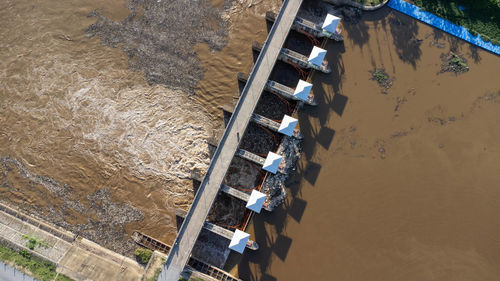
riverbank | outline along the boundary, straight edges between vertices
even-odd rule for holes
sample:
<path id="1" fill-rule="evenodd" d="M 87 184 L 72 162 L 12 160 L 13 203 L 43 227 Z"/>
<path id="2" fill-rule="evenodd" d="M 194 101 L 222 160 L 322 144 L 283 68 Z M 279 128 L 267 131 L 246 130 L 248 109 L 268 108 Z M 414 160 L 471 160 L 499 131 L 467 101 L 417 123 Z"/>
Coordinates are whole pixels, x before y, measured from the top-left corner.
<path id="1" fill-rule="evenodd" d="M 398 11 L 421 21 L 435 28 L 437 28 L 459 38 L 477 46 L 492 52 L 500 56 L 500 46 L 495 45 L 490 42 L 487 42 L 482 39 L 480 35 L 474 35 L 470 33 L 468 29 L 462 26 L 457 25 L 448 21 L 429 12 L 423 10 L 418 7 L 407 2 L 403 0 L 391 0 L 387 6 Z"/>
<path id="2" fill-rule="evenodd" d="M 364 11 L 371 11 L 378 10 L 389 2 L 389 0 L 325 0 L 325 2 L 331 4 L 335 6 L 343 6 L 345 5 L 360 9 Z"/>
<path id="3" fill-rule="evenodd" d="M 44 281 L 71 281 L 73 280 L 63 275 L 57 274 L 54 264 L 43 260 L 37 257 L 31 255 L 28 251 L 24 250 L 20 250 L 18 251 L 10 248 L 6 245 L 0 242 L 0 260 L 8 265 L 13 266 L 12 270 L 21 270 L 25 274 L 32 276 L 37 280 Z M 6 280 L 10 280 L 7 277 L 15 278 L 16 273 L 11 272 L 9 276 L 5 276 Z M 9 271 L 5 270 L 4 274 L 7 274 Z M 25 279 L 23 275 L 23 280 Z M 0 277 L 2 277 L 1 273 Z"/>
<path id="4" fill-rule="evenodd" d="M 382 4 L 384 4 L 384 2 L 389 2 L 386 0 L 353 0 L 353 2 L 356 2 L 365 6 L 376 6 Z"/>
<path id="5" fill-rule="evenodd" d="M 9 265 L 2 262 L 0 262 L 0 280 L 7 281 L 37 281 L 31 277 L 32 276 L 27 275 L 22 272 L 17 270 Z"/>
<path id="6" fill-rule="evenodd" d="M 453 1 L 435 0 L 412 0 L 413 3 L 424 10 L 434 14 L 455 24 L 465 27 L 474 35 L 480 34 L 482 39 L 486 42 L 490 42 L 495 45 L 500 45 L 500 2 L 495 0 L 457 0 Z"/>

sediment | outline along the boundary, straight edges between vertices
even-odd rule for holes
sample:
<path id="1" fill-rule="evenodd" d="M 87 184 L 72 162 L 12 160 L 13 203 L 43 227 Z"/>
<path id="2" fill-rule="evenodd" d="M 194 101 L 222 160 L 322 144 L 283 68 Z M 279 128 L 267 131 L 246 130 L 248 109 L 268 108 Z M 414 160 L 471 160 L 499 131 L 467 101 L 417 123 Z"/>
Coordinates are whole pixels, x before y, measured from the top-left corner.
<path id="1" fill-rule="evenodd" d="M 96 10 L 88 16 L 97 18 L 97 22 L 89 26 L 86 31 L 89 37 L 98 36 L 103 44 L 114 47 L 119 47 L 128 55 L 131 68 L 143 72 L 150 84 L 161 84 L 169 88 L 185 90 L 192 93 L 198 81 L 203 78 L 204 71 L 196 53 L 193 48 L 196 43 L 205 43 L 213 50 L 220 50 L 227 44 L 228 23 L 222 19 L 222 10 L 212 7 L 208 1 L 191 1 L 187 0 L 173 1 L 139 0 L 132 0 L 127 3 L 131 14 L 121 22 L 114 21 L 103 16 Z M 229 8 L 232 1 L 226 0 L 223 5 L 223 9 Z"/>

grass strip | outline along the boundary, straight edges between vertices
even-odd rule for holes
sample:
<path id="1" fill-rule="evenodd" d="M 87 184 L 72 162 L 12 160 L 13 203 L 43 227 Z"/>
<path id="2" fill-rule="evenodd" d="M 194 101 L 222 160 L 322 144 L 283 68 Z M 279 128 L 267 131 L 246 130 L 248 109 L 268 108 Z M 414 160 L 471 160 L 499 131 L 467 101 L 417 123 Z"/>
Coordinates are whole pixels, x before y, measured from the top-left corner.
<path id="1" fill-rule="evenodd" d="M 71 281 L 73 280 L 61 274 L 57 274 L 55 265 L 51 262 L 45 261 L 35 256 L 32 256 L 30 252 L 26 250 L 19 250 L 19 251 L 12 249 L 3 243 L 0 243 L 0 260 L 7 264 L 12 264 L 22 269 L 22 271 L 38 280 L 43 281 Z"/>
<path id="2" fill-rule="evenodd" d="M 458 25 L 465 27 L 474 35 L 480 34 L 483 41 L 493 43 L 491 44 L 500 45 L 500 1 L 496 0 L 456 0 L 452 1 L 446 0 L 413 0 L 413 3 L 426 11 L 436 15 Z"/>

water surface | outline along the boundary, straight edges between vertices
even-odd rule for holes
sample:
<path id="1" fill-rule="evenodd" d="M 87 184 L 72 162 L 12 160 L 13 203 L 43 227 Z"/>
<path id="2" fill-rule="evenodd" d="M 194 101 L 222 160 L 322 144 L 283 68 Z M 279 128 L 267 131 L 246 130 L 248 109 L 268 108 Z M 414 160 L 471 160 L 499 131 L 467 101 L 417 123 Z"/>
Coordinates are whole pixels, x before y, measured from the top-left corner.
<path id="1" fill-rule="evenodd" d="M 142 72 L 134 72 L 129 69 L 129 58 L 118 48 L 102 46 L 97 38 L 86 38 L 85 29 L 97 19 L 87 16 L 96 8 L 103 16 L 118 21 L 124 19 L 129 13 L 124 1 L 22 1 L 2 1 L 0 12 L 0 85 L 0 164 L 0 200 L 55 223 L 119 252 L 125 252 L 136 246 L 127 238 L 135 228 L 161 240 L 171 241 L 176 235 L 173 207 L 187 207 L 192 197 L 191 171 L 206 169 L 208 162 L 208 150 L 206 138 L 212 126 L 207 112 L 183 91 L 148 85 Z"/>
<path id="2" fill-rule="evenodd" d="M 358 24 L 343 24 L 345 44 L 329 42 L 327 58 L 334 71 L 328 75 L 317 73 L 313 76 L 314 93 L 320 104 L 317 108 L 304 108 L 299 115 L 300 128 L 305 136 L 304 151 L 297 174 L 288 183 L 289 199 L 280 210 L 255 216 L 249 230 L 261 247 L 257 252 L 246 251 L 239 265 L 231 270 L 245 280 L 497 280 L 500 275 L 500 225 L 497 218 L 500 208 L 499 172 L 500 146 L 498 140 L 500 136 L 500 83 L 496 82 L 500 58 L 385 8 L 379 11 L 366 14 Z M 451 73 L 439 74 L 441 65 L 440 55 L 451 50 L 465 55 L 471 71 L 458 76 Z M 370 79 L 374 68 L 384 68 L 394 82 L 385 95 L 376 82 Z"/>

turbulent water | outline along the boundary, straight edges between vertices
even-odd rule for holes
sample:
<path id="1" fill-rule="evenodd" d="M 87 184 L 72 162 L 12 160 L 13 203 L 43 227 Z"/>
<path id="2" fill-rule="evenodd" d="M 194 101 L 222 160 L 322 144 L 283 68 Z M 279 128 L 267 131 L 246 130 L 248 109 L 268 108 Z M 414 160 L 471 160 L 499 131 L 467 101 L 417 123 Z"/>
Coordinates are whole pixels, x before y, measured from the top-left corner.
<path id="1" fill-rule="evenodd" d="M 229 39 L 228 43 L 221 51 L 217 52 L 212 51 L 207 44 L 200 43 L 194 47 L 205 71 L 204 78 L 197 84 L 195 99 L 201 103 L 212 115 L 221 118 L 222 114 L 220 108 L 234 97 L 238 97 L 238 91 L 237 72 L 249 73 L 253 63 L 253 56 L 251 48 L 252 41 L 264 42 L 267 36 L 266 23 L 264 19 L 266 11 L 273 11 L 277 12 L 281 6 L 281 0 L 268 0 L 264 1 L 256 0 L 240 0 L 234 2 L 230 9 L 226 10 L 223 14 L 223 18 L 229 22 Z"/>
<path id="2" fill-rule="evenodd" d="M 99 9 L 100 14 L 117 21 L 123 20 L 130 13 L 123 1 L 5 1 L 0 2 L 0 98 L 0 199 L 72 230 L 115 250 L 125 252 L 134 246 L 130 243 L 123 244 L 132 230 L 137 229 L 169 242 L 175 235 L 173 206 L 186 206 L 192 196 L 191 171 L 204 171 L 209 161 L 206 139 L 212 125 L 208 112 L 181 90 L 172 90 L 160 85 L 150 87 L 142 72 L 130 71 L 128 57 L 121 49 L 106 47 L 96 38 L 88 39 L 84 31 L 97 20 L 88 16 L 94 9 Z"/>
<path id="3" fill-rule="evenodd" d="M 135 245 L 127 238 L 135 229 L 170 243 L 176 234 L 173 207 L 187 208 L 193 195 L 191 173 L 203 174 L 209 162 L 207 140 L 213 128 L 220 126 L 220 106 L 231 99 L 237 90 L 236 71 L 248 72 L 253 61 L 249 40 L 264 40 L 266 36 L 264 12 L 279 9 L 280 1 L 198 1 L 195 6 L 189 1 L 104 1 L 98 0 L 76 1 L 5 1 L 0 2 L 0 98 L 0 200 L 57 224 L 119 252 L 128 253 Z"/>
<path id="4" fill-rule="evenodd" d="M 222 20 L 222 12 L 229 7 L 229 0 L 219 9 L 213 7 L 206 1 L 192 1 L 188 0 L 168 1 L 132 0 L 127 2 L 130 12 L 126 19 L 117 21 L 102 15 L 96 9 L 90 16 L 98 18 L 97 22 L 87 27 L 87 35 L 92 36 L 98 35 L 104 44 L 115 47 L 119 46 L 129 56 L 131 67 L 144 73 L 149 83 L 160 83 L 170 88 L 180 88 L 191 93 L 199 80 L 203 77 L 204 69 L 200 67 L 200 61 L 192 46 L 196 43 L 205 43 L 212 51 L 219 50 L 227 44 L 227 21 Z"/>
<path id="5" fill-rule="evenodd" d="M 246 280 L 496 280 L 500 276 L 499 229 L 496 216 L 499 212 L 498 131 L 500 88 L 496 82 L 500 62 L 499 58 L 385 8 L 343 24 L 345 43 L 327 43 L 328 59 L 334 71 L 329 75 L 315 74 L 313 91 L 320 104 L 315 108 L 305 108 L 299 113 L 300 126 L 305 137 L 304 154 L 296 174 L 288 184 L 288 203 L 272 214 L 262 213 L 254 217 L 249 231 L 260 246 L 259 252 L 245 252 L 239 265 L 228 269 Z M 0 2 L 0 199 L 65 227 L 120 252 L 127 252 L 135 246 L 127 238 L 134 228 L 170 243 L 175 234 L 173 207 L 187 207 L 192 197 L 191 172 L 201 173 L 208 165 L 207 138 L 221 116 L 220 106 L 231 100 L 238 90 L 236 72 L 249 72 L 252 64 L 251 41 L 264 41 L 267 34 L 264 12 L 278 9 L 281 1 L 235 0 L 230 7 L 226 1 L 212 1 L 211 6 L 219 13 L 206 12 L 215 19 L 200 28 L 214 27 L 212 35 L 220 36 L 218 28 L 226 29 L 227 45 L 188 38 L 190 50 L 184 50 L 199 68 L 181 72 L 186 77 L 192 74 L 192 80 L 182 82 L 176 77 L 157 76 L 147 65 L 156 65 L 158 56 L 168 55 L 168 50 L 157 46 L 167 42 L 152 35 L 166 29 L 151 27 L 143 34 L 133 32 L 148 25 L 141 20 L 141 10 L 131 19 L 129 7 L 141 1 L 11 1 Z M 463 74 L 441 73 L 441 56 L 452 50 L 468 60 L 470 70 Z M 112 38 L 113 31 L 89 39 L 84 31 L 97 22 L 129 34 Z M 381 88 L 370 74 L 377 68 L 384 68 L 393 83 L 389 89 Z M 135 43 L 148 37 L 154 48 Z M 324 14 L 322 9 L 312 8 L 309 14 Z M 160 65 L 157 73 L 169 73 Z"/>

